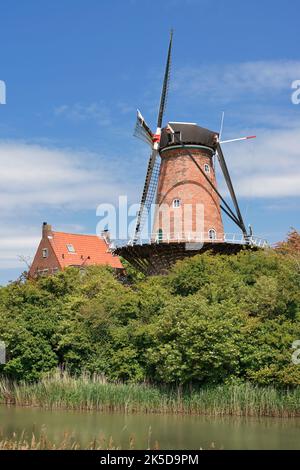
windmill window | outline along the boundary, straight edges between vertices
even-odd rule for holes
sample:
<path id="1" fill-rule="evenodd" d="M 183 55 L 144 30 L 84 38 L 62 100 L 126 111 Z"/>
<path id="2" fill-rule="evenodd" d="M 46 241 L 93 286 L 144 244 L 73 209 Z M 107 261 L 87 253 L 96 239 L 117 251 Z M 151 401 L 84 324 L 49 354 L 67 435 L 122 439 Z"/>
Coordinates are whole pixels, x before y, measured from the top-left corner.
<path id="1" fill-rule="evenodd" d="M 75 253 L 75 249 L 73 245 L 71 244 L 67 244 L 66 247 L 67 245 L 67 249 L 69 253 Z"/>
<path id="2" fill-rule="evenodd" d="M 214 229 L 210 229 L 208 232 L 209 239 L 212 240 L 216 240 L 216 231 Z"/>
<path id="3" fill-rule="evenodd" d="M 204 169 L 206 173 L 210 173 L 210 166 L 207 164 L 205 164 L 204 167 Z"/>
<path id="4" fill-rule="evenodd" d="M 181 204 L 181 203 L 180 199 L 176 198 L 178 199 L 174 199 L 173 202 L 173 208 L 179 208 Z"/>
<path id="5" fill-rule="evenodd" d="M 42 251 L 42 256 L 43 258 L 47 258 L 48 256 L 48 249 L 46 248 L 45 247 Z"/>

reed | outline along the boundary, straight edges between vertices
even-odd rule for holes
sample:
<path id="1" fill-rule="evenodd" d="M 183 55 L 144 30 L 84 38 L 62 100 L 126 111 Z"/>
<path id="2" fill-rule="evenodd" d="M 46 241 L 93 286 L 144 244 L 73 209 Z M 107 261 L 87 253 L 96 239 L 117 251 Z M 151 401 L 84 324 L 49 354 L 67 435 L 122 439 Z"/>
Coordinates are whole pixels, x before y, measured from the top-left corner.
<path id="1" fill-rule="evenodd" d="M 289 417 L 300 416 L 300 387 L 296 388 L 283 390 L 272 387 L 260 387 L 245 383 L 234 385 L 223 385 L 211 387 L 191 388 L 161 387 L 144 384 L 107 383 L 104 378 L 100 376 L 84 374 L 76 378 L 66 374 L 57 374 L 46 377 L 37 383 L 11 382 L 5 378 L 0 379 L 0 399 L 1 403 L 25 406 L 34 406 L 52 409 L 65 408 L 63 409 L 114 411 L 133 413 L 137 412 L 150 413 L 202 414 L 214 416 L 226 415 L 247 416 L 266 416 Z"/>
<path id="2" fill-rule="evenodd" d="M 79 442 L 69 433 L 64 433 L 61 439 L 54 440 L 49 437 L 45 428 L 42 428 L 41 433 L 34 433 L 30 434 L 24 431 L 18 434 L 14 432 L 11 436 L 7 437 L 0 434 L 0 451 L 7 450 L 123 450 L 134 450 L 137 448 L 134 436 L 130 436 L 127 442 L 123 443 L 122 447 L 114 441 L 112 437 L 107 438 L 103 435 L 94 438 L 85 444 Z M 147 446 L 145 446 L 145 450 L 159 450 L 160 448 L 158 441 L 151 442 L 151 430 L 149 430 L 149 435 L 145 442 L 147 441 Z M 206 450 L 214 450 L 216 445 L 212 442 Z M 199 446 L 199 450 L 203 450 L 203 448 Z"/>
<path id="3" fill-rule="evenodd" d="M 108 438 L 101 436 L 93 439 L 85 445 L 83 445 L 76 441 L 72 435 L 68 433 L 64 433 L 64 434 L 60 441 L 55 441 L 48 437 L 46 430 L 42 430 L 39 434 L 32 433 L 30 435 L 24 431 L 19 434 L 14 433 L 9 437 L 0 436 L 0 451 L 3 450 L 79 450 L 83 449 L 88 450 L 119 450 L 122 448 L 114 442 L 112 437 Z M 130 450 L 135 449 L 135 443 L 134 438 L 131 437 L 125 447 Z"/>

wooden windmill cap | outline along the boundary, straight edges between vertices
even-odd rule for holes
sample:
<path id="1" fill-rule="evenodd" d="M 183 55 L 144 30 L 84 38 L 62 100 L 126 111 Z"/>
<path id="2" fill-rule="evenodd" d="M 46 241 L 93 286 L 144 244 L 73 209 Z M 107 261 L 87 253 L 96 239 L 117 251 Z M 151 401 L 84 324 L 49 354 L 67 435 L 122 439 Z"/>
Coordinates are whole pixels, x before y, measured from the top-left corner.
<path id="1" fill-rule="evenodd" d="M 190 145 L 191 144 L 204 146 L 216 150 L 217 145 L 218 141 L 218 133 L 199 126 L 194 123 L 169 122 L 167 126 L 163 128 L 160 141 L 160 149 L 164 149 L 182 143 L 186 145 Z"/>

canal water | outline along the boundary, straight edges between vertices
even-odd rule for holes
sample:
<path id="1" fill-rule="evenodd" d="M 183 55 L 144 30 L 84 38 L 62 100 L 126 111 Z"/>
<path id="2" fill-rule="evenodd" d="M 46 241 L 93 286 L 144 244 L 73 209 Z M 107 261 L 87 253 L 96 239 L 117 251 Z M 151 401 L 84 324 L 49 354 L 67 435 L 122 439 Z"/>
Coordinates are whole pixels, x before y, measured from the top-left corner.
<path id="1" fill-rule="evenodd" d="M 220 417 L 215 418 L 204 416 L 137 414 L 129 415 L 114 413 L 68 411 L 62 410 L 51 411 L 35 408 L 9 407 L 0 405 L 0 439 L 13 437 L 13 433 L 21 434 L 24 430 L 30 439 L 33 432 L 38 439 L 41 433 L 46 433 L 48 439 L 56 443 L 60 443 L 66 433 L 82 447 L 86 446 L 95 438 L 100 439 L 105 442 L 112 438 L 114 445 L 122 449 L 128 449 L 130 440 L 133 439 L 135 449 L 147 449 L 157 447 L 161 449 L 208 449 L 212 447 L 219 449 L 300 449 L 300 418 L 279 419 L 275 418 L 254 418 Z"/>

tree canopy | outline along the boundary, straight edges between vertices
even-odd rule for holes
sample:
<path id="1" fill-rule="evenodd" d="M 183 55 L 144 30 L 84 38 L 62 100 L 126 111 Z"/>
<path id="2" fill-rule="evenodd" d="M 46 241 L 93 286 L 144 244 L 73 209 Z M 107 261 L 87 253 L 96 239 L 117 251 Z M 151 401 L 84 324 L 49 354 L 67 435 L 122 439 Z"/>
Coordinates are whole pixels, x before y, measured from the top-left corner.
<path id="1" fill-rule="evenodd" d="M 0 367 L 2 373 L 13 379 L 37 380 L 57 367 L 66 368 L 73 374 L 88 371 L 105 375 L 110 381 L 151 382 L 170 384 L 216 384 L 235 381 L 251 381 L 256 384 L 284 386 L 300 385 L 300 366 L 292 363 L 292 343 L 300 338 L 300 302 L 299 291 L 300 271 L 297 259 L 281 247 L 275 250 L 243 250 L 235 255 L 215 255 L 206 253 L 178 262 L 167 276 L 144 277 L 130 270 L 129 283 L 121 283 L 108 267 L 90 267 L 83 271 L 71 267 L 50 277 L 12 283 L 0 289 L 0 339 L 7 345 L 7 363 Z"/>

